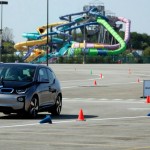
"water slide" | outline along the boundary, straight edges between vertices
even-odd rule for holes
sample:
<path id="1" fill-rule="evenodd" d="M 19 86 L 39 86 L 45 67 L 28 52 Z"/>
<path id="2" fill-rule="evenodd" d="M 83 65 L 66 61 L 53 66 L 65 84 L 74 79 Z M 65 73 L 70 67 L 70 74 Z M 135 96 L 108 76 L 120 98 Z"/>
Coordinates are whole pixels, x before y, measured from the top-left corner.
<path id="1" fill-rule="evenodd" d="M 120 21 L 124 23 L 125 23 L 125 35 L 124 40 L 120 37 L 114 29 L 109 25 L 109 21 L 111 21 L 106 17 L 101 15 L 101 13 L 97 11 L 97 8 L 94 8 L 87 11 L 71 14 L 60 17 L 60 19 L 67 21 L 67 22 L 54 23 L 49 25 L 48 27 L 55 27 L 53 31 L 49 33 L 48 32 L 49 37 L 51 34 L 52 40 L 52 44 L 60 42 L 60 43 L 64 43 L 62 47 L 58 50 L 60 51 L 53 52 L 49 54 L 48 55 L 49 58 L 58 57 L 65 55 L 67 51 L 69 56 L 74 55 L 85 54 L 93 56 L 94 55 L 114 55 L 118 54 L 122 52 L 126 49 L 126 44 L 129 40 L 130 36 L 130 20 L 127 19 L 123 17 L 117 17 L 113 18 L 114 23 L 115 22 Z M 94 43 L 78 43 L 74 41 L 71 40 L 72 36 L 68 33 L 64 33 L 70 31 L 77 28 L 83 29 L 84 26 L 93 25 L 97 25 L 98 24 L 103 25 L 118 42 L 118 44 L 110 45 L 106 44 Z M 47 26 L 42 26 L 37 29 L 39 33 L 31 33 L 23 34 L 23 36 L 27 38 L 29 41 L 19 43 L 14 46 L 18 50 L 28 50 L 28 52 L 25 57 L 26 61 L 30 62 L 39 57 L 41 57 L 37 60 L 40 62 L 46 61 L 47 57 L 47 56 L 43 50 L 37 48 L 42 45 L 46 45 L 47 42 Z M 66 40 L 63 39 L 64 40 L 58 38 L 57 40 L 52 37 L 52 35 L 62 35 L 65 39 Z M 72 22 L 71 17 L 78 15 L 85 15 L 81 17 L 76 18 Z M 29 51 L 28 47 L 30 47 Z M 67 41 L 66 37 L 68 38 Z"/>
<path id="2" fill-rule="evenodd" d="M 48 54 L 48 58 L 50 59 L 51 58 L 55 58 L 60 57 L 65 55 L 68 50 L 71 46 L 71 41 L 70 43 L 66 42 L 68 43 L 65 43 L 63 47 L 58 51 L 60 52 L 53 52 Z M 38 63 L 45 62 L 47 59 L 47 55 L 45 55 L 39 58 L 38 59 L 36 62 Z"/>
<path id="3" fill-rule="evenodd" d="M 102 44 L 95 44 L 95 48 L 88 48 L 93 46 L 93 43 L 91 46 L 89 43 L 89 47 L 85 47 L 87 46 L 86 43 L 83 43 L 80 45 L 84 47 L 80 48 L 73 48 L 73 47 L 69 49 L 68 54 L 71 55 L 75 55 L 73 54 L 77 55 L 85 53 L 86 54 L 91 56 L 100 55 L 114 55 L 118 54 L 122 52 L 126 49 L 126 44 L 125 42 L 117 33 L 108 23 L 106 20 L 100 17 L 98 17 L 97 22 L 105 27 L 118 42 L 120 46 L 119 48 L 115 50 L 110 50 L 106 48 L 108 47 Z"/>
<path id="4" fill-rule="evenodd" d="M 44 26 L 37 28 L 37 31 L 40 33 L 31 33 L 23 34 L 23 36 L 29 39 L 29 41 L 21 42 L 14 45 L 14 48 L 20 51 L 20 50 L 23 51 L 29 51 L 29 53 L 27 52 L 27 55 L 29 55 L 30 52 L 30 56 L 25 60 L 28 62 L 29 62 L 35 59 L 40 56 L 44 55 L 45 53 L 45 51 L 40 49 L 32 49 L 32 53 L 29 49 L 29 47 L 32 47 L 36 45 L 36 46 L 45 45 L 47 42 L 47 36 L 44 36 L 42 37 L 43 34 L 46 35 L 47 31 L 47 26 Z M 56 22 L 58 23 L 53 23 L 49 25 L 48 24 L 48 28 L 54 27 L 59 25 L 62 24 L 66 24 L 66 22 Z M 49 38 L 48 40 L 50 40 Z M 40 38 L 42 39 L 39 39 Z"/>
<path id="5" fill-rule="evenodd" d="M 128 43 L 130 36 L 130 20 L 127 19 L 123 17 L 117 17 L 113 18 L 113 21 L 118 22 L 116 21 L 120 21 L 124 23 L 125 23 L 125 33 L 124 42 L 122 39 L 117 33 L 109 24 L 109 19 L 104 16 L 102 16 L 98 11 L 97 13 L 97 9 L 94 8 L 90 10 L 89 13 L 92 17 L 99 18 L 96 22 L 92 22 L 88 23 L 78 26 L 68 29 L 66 30 L 72 30 L 76 28 L 80 28 L 81 26 L 85 26 L 92 25 L 98 23 L 104 26 L 112 35 L 118 42 L 118 44 L 110 45 L 106 44 L 92 43 L 80 43 L 74 42 L 71 47 L 71 48 L 68 49 L 68 53 L 69 55 L 73 55 L 76 54 L 76 55 L 85 53 L 91 55 L 113 55 L 118 54 L 125 50 L 126 48 L 126 43 Z M 63 19 L 69 21 L 65 17 L 68 17 L 69 19 L 69 15 L 66 15 Z M 75 14 L 70 14 L 73 15 L 77 15 Z M 57 27 L 56 27 L 57 29 L 59 28 Z M 86 13 L 88 12 L 83 12 Z M 65 29 L 64 32 L 66 31 Z M 81 13 L 83 13 L 82 11 Z M 61 26 L 63 26 L 62 24 Z"/>
<path id="6" fill-rule="evenodd" d="M 28 41 L 16 44 L 15 47 L 15 49 L 20 50 L 26 50 L 29 48 L 27 47 L 32 47 L 36 45 L 37 46 L 39 45 L 43 45 L 47 43 L 47 36 L 46 38 L 47 32 L 47 26 L 44 26 L 37 28 L 37 31 L 40 33 L 24 33 L 23 36 L 24 37 L 32 41 Z M 63 35 L 69 37 L 68 41 L 70 41 L 72 36 L 63 32 L 60 31 L 66 29 L 69 27 L 77 23 L 78 22 L 83 21 L 83 18 L 76 18 L 74 21 L 70 22 L 66 22 L 67 21 L 69 21 L 65 18 L 69 16 L 70 15 L 66 16 L 68 15 L 60 17 L 63 21 L 64 20 L 66 21 L 64 22 L 62 22 L 50 24 L 48 27 L 54 27 L 58 26 L 60 29 L 55 30 L 53 33 L 49 33 L 49 35 L 60 34 L 58 35 Z M 40 54 L 40 50 L 38 49 L 31 48 L 26 55 L 26 58 L 25 56 L 27 62 L 32 61 L 38 57 L 41 56 L 43 56 L 43 58 L 41 58 L 41 60 L 45 60 L 47 57 L 44 51 L 42 49 Z M 49 55 L 50 59 L 52 57 L 57 57 L 65 54 L 68 49 L 68 45 L 70 46 L 70 44 L 66 43 L 68 44 L 63 44 L 65 45 L 60 49 L 59 54 L 58 52 L 50 54 Z M 71 15 L 80 15 L 86 13 L 84 12 L 79 12 Z M 53 38 L 52 41 L 56 42 L 56 37 L 53 41 Z M 38 39 L 41 38 L 43 39 Z"/>
<path id="7" fill-rule="evenodd" d="M 117 17 L 112 19 L 115 19 L 115 22 L 120 21 L 124 23 L 125 23 L 125 33 L 124 40 L 126 44 L 127 44 L 130 38 L 130 26 L 131 22 L 130 20 L 123 17 Z M 86 43 L 86 48 L 100 48 L 114 50 L 118 48 L 119 48 L 120 44 L 109 45 L 97 43 Z M 77 42 L 73 44 L 72 47 L 73 48 L 83 48 L 85 47 L 84 43 L 77 43 Z"/>
<path id="8" fill-rule="evenodd" d="M 66 40 L 65 41 L 62 47 L 63 48 L 60 48 L 59 52 L 53 52 L 49 54 L 48 55 L 49 60 L 50 58 L 59 57 L 65 55 L 68 50 L 71 46 L 73 42 L 74 41 L 70 41 L 72 40 L 72 36 L 69 34 L 64 33 L 67 31 L 72 31 L 74 29 L 82 27 L 80 26 L 78 26 L 78 25 L 74 27 L 70 27 L 77 24 L 80 22 L 82 22 L 86 20 L 84 16 L 81 17 L 81 16 L 77 18 L 76 17 L 73 21 L 69 22 L 64 23 L 66 24 L 61 24 L 57 26 L 56 27 L 54 31 L 56 33 L 59 35 L 62 35 L 64 38 L 64 36 L 69 38 Z M 69 19 L 70 16 L 81 15 L 85 14 L 87 12 L 80 12 L 78 13 L 70 14 L 68 15 L 62 16 L 59 18 L 66 21 L 70 21 L 65 17 L 68 17 Z M 42 62 L 46 61 L 47 57 L 46 53 L 45 55 L 40 58 L 38 58 L 37 62 Z M 53 33 L 49 33 L 50 36 Z M 44 34 L 41 36 L 45 36 Z M 81 25 L 83 26 L 85 25 Z"/>
<path id="9" fill-rule="evenodd" d="M 26 55 L 30 55 L 29 54 L 31 55 L 26 59 L 26 62 L 30 62 L 31 60 L 35 59 L 40 56 L 45 54 L 45 51 L 40 49 L 33 49 L 31 53 L 31 50 L 28 50 L 28 47 L 32 47 L 36 45 L 42 45 L 46 43 L 47 42 L 47 38 L 44 38 L 44 39 L 29 41 L 23 42 L 15 44 L 14 48 L 18 50 L 29 51 Z"/>
<path id="10" fill-rule="evenodd" d="M 73 27 L 70 26 L 72 26 L 79 23 L 80 21 L 80 23 L 83 22 L 87 22 L 87 18 L 84 17 L 86 16 L 81 16 L 83 17 L 79 17 L 70 22 L 56 26 L 55 32 L 60 35 L 69 36 L 67 37 L 73 37 L 71 36 L 70 35 L 65 33 L 67 31 L 72 31 L 74 29 L 80 28 L 85 26 L 85 24 L 80 25 L 77 25 Z M 61 47 L 63 48 L 60 48 L 59 52 L 55 52 L 48 54 L 48 58 L 59 57 L 65 55 L 66 53 L 74 42 L 75 41 L 71 41 L 71 38 L 69 38 L 69 40 L 65 42 L 63 46 Z M 84 14 L 87 12 L 78 12 L 80 13 L 77 13 L 66 15 L 59 18 L 66 21 L 69 21 L 66 17 L 78 15 Z M 39 58 L 37 62 L 42 62 L 46 61 L 47 57 L 45 54 L 43 57 Z M 95 22 L 90 23 L 92 22 L 86 24 L 87 25 L 92 25 L 96 24 L 96 25 L 99 23 Z"/>
<path id="11" fill-rule="evenodd" d="M 119 17 L 113 18 L 113 21 L 118 22 L 116 21 L 121 21 L 125 23 L 126 25 L 124 41 L 122 39 L 117 33 L 109 24 L 109 19 L 104 16 L 102 18 L 100 12 L 98 12 L 97 8 L 93 8 L 89 11 L 89 15 L 90 15 L 96 19 L 97 23 L 98 23 L 104 26 L 109 32 L 118 42 L 118 44 L 110 45 L 95 43 L 74 43 L 70 49 L 69 48 L 68 54 L 70 55 L 74 55 L 84 54 L 84 53 L 88 55 L 115 55 L 120 53 L 126 49 L 126 44 L 129 40 L 130 36 L 130 20 L 127 19 L 123 17 Z"/>

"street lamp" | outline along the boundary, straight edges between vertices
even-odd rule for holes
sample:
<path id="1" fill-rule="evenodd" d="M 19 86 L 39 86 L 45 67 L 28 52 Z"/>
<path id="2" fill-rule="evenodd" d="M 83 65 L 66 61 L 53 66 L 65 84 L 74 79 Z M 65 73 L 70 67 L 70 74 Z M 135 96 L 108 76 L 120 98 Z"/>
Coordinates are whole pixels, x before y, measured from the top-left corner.
<path id="1" fill-rule="evenodd" d="M 47 55 L 46 59 L 47 65 L 48 67 L 48 50 L 49 52 L 48 39 L 49 39 L 48 36 L 48 27 L 49 19 L 48 21 L 49 17 L 49 0 L 47 0 Z"/>
<path id="2" fill-rule="evenodd" d="M 84 35 L 83 42 L 83 46 L 84 44 L 83 50 L 84 48 L 83 53 L 83 64 L 85 64 L 85 56 L 86 44 L 86 39 L 85 32 L 86 28 L 84 24 L 84 31 L 83 35 L 84 33 L 83 37 Z"/>
<path id="3" fill-rule="evenodd" d="M 3 4 L 6 4 L 7 6 L 8 2 L 6 1 L 0 1 L 1 7 L 1 23 L 0 36 L 0 63 L 1 61 L 1 53 L 3 44 L 2 43 L 2 29 L 3 31 L 2 27 L 2 23 L 3 17 L 2 19 L 3 15 Z"/>

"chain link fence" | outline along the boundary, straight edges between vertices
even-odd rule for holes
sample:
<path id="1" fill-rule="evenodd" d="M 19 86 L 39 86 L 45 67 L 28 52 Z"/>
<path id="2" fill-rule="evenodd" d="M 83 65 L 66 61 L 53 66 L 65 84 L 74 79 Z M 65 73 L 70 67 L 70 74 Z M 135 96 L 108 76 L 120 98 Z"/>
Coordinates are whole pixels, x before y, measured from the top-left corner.
<path id="1" fill-rule="evenodd" d="M 106 64 L 105 63 L 115 64 L 119 63 L 118 64 L 124 63 L 122 64 L 129 63 L 150 63 L 150 57 L 136 57 L 138 58 L 134 57 L 120 56 L 75 56 L 71 57 L 66 56 L 62 57 L 59 57 L 54 59 L 54 58 L 50 60 L 49 59 L 49 63 L 60 63 L 81 64 L 85 63 L 87 64 L 91 63 L 96 64 L 102 63 Z M 2 55 L 2 62 L 15 62 L 17 60 L 19 62 L 23 62 L 23 61 L 22 57 L 11 55 L 7 54 L 9 55 Z M 36 63 L 36 60 L 33 62 Z"/>
<path id="2" fill-rule="evenodd" d="M 150 57 L 142 57 L 134 58 L 136 57 L 131 57 L 123 56 L 125 57 L 115 56 L 89 56 L 83 57 L 85 56 L 76 56 L 72 57 L 60 57 L 55 60 L 55 63 L 75 63 L 79 64 L 86 63 L 86 64 L 91 63 L 95 64 L 100 63 L 105 63 L 103 64 L 108 63 L 114 64 L 118 63 L 121 64 L 121 63 L 125 64 L 123 63 L 150 63 Z"/>

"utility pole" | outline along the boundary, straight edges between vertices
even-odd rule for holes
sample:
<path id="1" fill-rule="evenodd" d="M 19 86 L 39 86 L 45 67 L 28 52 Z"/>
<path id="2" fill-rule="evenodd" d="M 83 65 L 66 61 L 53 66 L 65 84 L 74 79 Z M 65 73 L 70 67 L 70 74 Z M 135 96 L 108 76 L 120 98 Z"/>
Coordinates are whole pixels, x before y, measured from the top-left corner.
<path id="1" fill-rule="evenodd" d="M 8 2 L 6 1 L 0 1 L 1 7 L 1 23 L 0 36 L 0 63 L 2 60 L 2 54 L 1 56 L 2 52 L 3 44 L 2 41 L 3 43 L 2 39 L 3 27 L 3 25 L 2 27 L 3 23 L 3 4 L 6 4 L 7 6 Z"/>
<path id="2" fill-rule="evenodd" d="M 49 19 L 48 21 L 49 17 L 49 0 L 47 0 L 47 55 L 46 59 L 47 65 L 48 67 L 48 60 L 49 46 L 48 44 L 49 40 L 48 35 L 48 31 Z"/>

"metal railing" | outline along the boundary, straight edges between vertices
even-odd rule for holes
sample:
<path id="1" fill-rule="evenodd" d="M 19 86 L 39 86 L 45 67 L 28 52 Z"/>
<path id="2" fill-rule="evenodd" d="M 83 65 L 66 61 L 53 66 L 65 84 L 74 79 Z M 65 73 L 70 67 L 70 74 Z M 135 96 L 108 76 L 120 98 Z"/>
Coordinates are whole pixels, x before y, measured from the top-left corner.
<path id="1" fill-rule="evenodd" d="M 82 64 L 83 62 L 87 64 L 90 63 L 96 64 L 99 63 L 105 63 L 103 64 L 108 63 L 115 64 L 117 63 L 119 64 L 124 63 L 122 64 L 131 63 L 150 63 L 150 57 L 142 57 L 138 58 L 132 57 L 123 56 L 125 57 L 115 56 L 86 56 L 85 58 L 82 56 L 75 56 L 73 57 L 60 57 L 56 59 L 58 60 L 55 60 L 55 63 L 75 63 Z"/>

